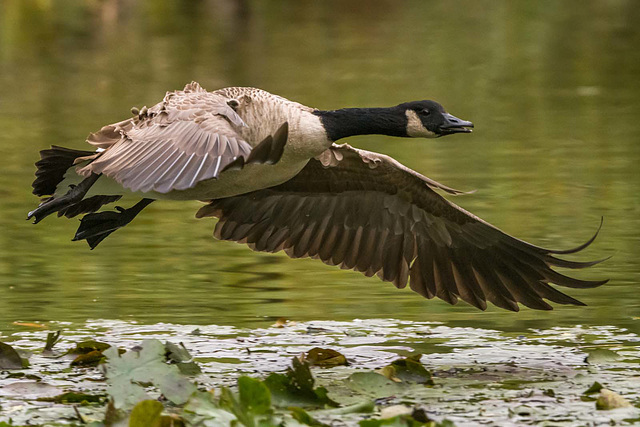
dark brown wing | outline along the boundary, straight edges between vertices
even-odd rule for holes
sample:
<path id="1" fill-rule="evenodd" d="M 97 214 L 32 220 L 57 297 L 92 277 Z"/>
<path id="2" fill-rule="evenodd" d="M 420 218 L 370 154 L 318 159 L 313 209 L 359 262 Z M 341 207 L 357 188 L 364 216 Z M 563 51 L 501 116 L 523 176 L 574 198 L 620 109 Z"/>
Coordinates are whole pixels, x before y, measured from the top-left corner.
<path id="1" fill-rule="evenodd" d="M 281 185 L 243 195 L 215 200 L 198 211 L 197 217 L 214 216 L 219 218 L 214 235 L 220 239 L 246 243 L 254 250 L 272 252 L 283 250 L 293 258 L 307 257 L 318 258 L 325 263 L 359 271 L 370 277 L 374 274 L 400 288 L 405 287 L 409 278 L 411 289 L 428 298 L 438 297 L 454 305 L 459 298 L 480 309 L 486 309 L 486 300 L 505 309 L 518 311 L 518 302 L 535 309 L 552 309 L 543 298 L 557 303 L 583 305 L 579 301 L 556 290 L 549 283 L 575 288 L 589 288 L 601 285 L 607 281 L 586 281 L 568 277 L 555 271 L 550 267 L 583 268 L 600 262 L 577 262 L 558 259 L 554 254 L 578 252 L 592 242 L 595 236 L 585 244 L 570 251 L 554 251 L 538 247 L 512 237 L 448 201 L 435 192 L 432 187 L 440 188 L 453 193 L 457 191 L 427 179 L 387 156 L 356 149 L 346 145 L 335 145 L 316 159 L 312 159 L 296 177 Z"/>

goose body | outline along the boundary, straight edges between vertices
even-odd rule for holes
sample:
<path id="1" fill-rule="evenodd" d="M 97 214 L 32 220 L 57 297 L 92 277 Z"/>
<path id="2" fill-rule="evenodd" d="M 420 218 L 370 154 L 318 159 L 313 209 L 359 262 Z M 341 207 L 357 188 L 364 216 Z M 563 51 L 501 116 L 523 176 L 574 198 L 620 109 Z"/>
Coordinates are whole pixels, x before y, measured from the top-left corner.
<path id="1" fill-rule="evenodd" d="M 84 177 L 96 173 L 104 175 L 89 191 L 88 196 L 106 194 L 122 194 L 123 188 L 130 193 L 155 199 L 192 200 L 203 200 L 240 194 L 281 183 L 296 175 L 311 158 L 326 150 L 331 144 L 318 116 L 313 114 L 313 109 L 256 88 L 232 87 L 209 93 L 193 81 L 181 91 L 169 92 L 161 102 L 125 121 L 104 127 L 98 132 L 90 135 L 88 142 L 105 151 L 88 157 L 85 165 L 69 175 Z M 288 138 L 281 157 L 276 164 L 249 164 L 241 170 L 230 170 L 223 173 L 224 168 L 239 156 L 248 156 L 251 150 L 267 137 L 274 134 L 283 123 L 288 123 Z M 70 182 L 62 182 L 55 194 L 65 194 Z"/>
<path id="2" fill-rule="evenodd" d="M 283 250 L 291 257 L 315 257 L 326 263 L 377 276 L 401 288 L 410 283 L 411 289 L 428 298 L 438 297 L 454 305 L 460 299 L 485 310 L 487 301 L 508 310 L 519 310 L 518 302 L 535 309 L 552 309 L 544 299 L 563 304 L 583 304 L 553 288 L 550 284 L 587 289 L 607 282 L 579 280 L 556 272 L 552 267 L 585 268 L 598 262 L 565 261 L 556 255 L 581 251 L 594 240 L 571 250 L 555 251 L 535 246 L 508 235 L 443 198 L 434 189 L 457 195 L 458 191 L 438 183 L 381 154 L 360 150 L 334 141 L 353 135 L 366 134 L 432 138 L 457 133 L 469 133 L 472 123 L 454 117 L 435 101 L 416 101 L 385 108 L 349 108 L 329 111 L 314 109 L 258 89 L 234 87 L 208 92 L 193 81 L 181 91 L 169 92 L 158 105 L 133 111 L 134 116 L 90 135 L 87 141 L 98 149 L 96 153 L 56 147 L 42 151 L 33 187 L 37 196 L 52 195 L 27 216 L 37 222 L 53 212 L 70 217 L 85 214 L 74 240 L 87 240 L 92 249 L 114 231 L 128 224 L 143 208 L 156 199 L 201 200 L 209 203 L 198 211 L 197 217 L 219 217 L 214 234 L 219 239 L 246 243 L 254 250 L 272 252 Z M 126 194 L 143 198 L 133 208 L 96 212 L 105 204 L 114 202 Z"/>

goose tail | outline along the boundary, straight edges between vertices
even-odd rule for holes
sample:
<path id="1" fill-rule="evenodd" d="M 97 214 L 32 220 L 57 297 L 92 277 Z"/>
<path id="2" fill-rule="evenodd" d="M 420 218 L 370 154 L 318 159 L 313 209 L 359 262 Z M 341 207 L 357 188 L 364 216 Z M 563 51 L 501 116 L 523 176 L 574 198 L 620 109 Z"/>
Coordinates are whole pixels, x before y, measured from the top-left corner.
<path id="1" fill-rule="evenodd" d="M 96 154 L 90 151 L 78 150 L 57 146 L 53 146 L 49 149 L 40 151 L 40 155 L 41 159 L 35 163 L 37 170 L 35 174 L 37 178 L 32 182 L 33 194 L 40 197 L 54 194 L 58 185 L 62 182 L 68 169 L 72 167 L 77 158 Z"/>

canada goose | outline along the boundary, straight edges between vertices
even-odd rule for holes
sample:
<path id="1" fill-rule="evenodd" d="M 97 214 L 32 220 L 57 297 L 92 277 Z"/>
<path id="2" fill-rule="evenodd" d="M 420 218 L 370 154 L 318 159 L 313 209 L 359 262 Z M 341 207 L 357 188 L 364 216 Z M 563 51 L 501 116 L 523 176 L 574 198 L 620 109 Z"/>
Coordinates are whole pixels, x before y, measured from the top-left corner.
<path id="1" fill-rule="evenodd" d="M 461 193 L 411 170 L 388 156 L 333 143 L 341 138 L 361 134 L 379 134 L 403 137 L 434 137 L 471 132 L 472 123 L 450 115 L 435 101 L 415 101 L 387 108 L 353 108 L 325 111 L 310 108 L 259 89 L 234 87 L 208 92 L 192 81 L 182 91 L 168 92 L 161 102 L 150 108 L 132 109 L 134 117 L 105 127 L 86 140 L 97 148 L 97 153 L 57 147 L 42 151 L 33 187 L 36 196 L 49 196 L 28 217 L 38 222 L 53 212 L 70 217 L 86 213 L 73 240 L 86 239 L 92 249 L 113 231 L 129 223 L 143 208 L 156 199 L 202 200 L 208 203 L 197 212 L 196 217 L 219 217 L 214 234 L 219 239 L 247 243 L 254 251 L 285 251 L 291 258 L 309 257 L 383 279 L 402 289 L 410 279 L 411 289 L 427 298 L 437 297 L 453 305 L 460 299 L 484 311 L 489 301 L 501 308 L 518 311 L 520 303 L 535 309 L 553 309 L 544 299 L 561 304 L 585 305 L 553 288 L 549 283 L 572 288 L 592 288 L 608 282 L 579 280 L 557 273 L 551 267 L 585 268 L 603 261 L 579 262 L 560 259 L 555 255 L 577 253 L 588 246 L 598 233 L 583 245 L 565 251 L 545 249 L 516 239 L 443 198 L 434 189 L 453 194 Z M 143 197 L 133 208 L 96 213 L 102 205 L 118 200 L 125 193 Z"/>

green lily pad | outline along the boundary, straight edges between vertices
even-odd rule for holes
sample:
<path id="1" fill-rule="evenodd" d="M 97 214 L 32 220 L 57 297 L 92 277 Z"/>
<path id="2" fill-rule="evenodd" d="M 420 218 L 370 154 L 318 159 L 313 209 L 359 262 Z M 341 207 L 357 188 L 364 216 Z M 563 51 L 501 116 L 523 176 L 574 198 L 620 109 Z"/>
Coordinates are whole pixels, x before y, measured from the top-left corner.
<path id="1" fill-rule="evenodd" d="M 384 397 L 394 395 L 400 393 L 404 389 L 403 385 L 397 383 L 378 373 L 372 372 L 356 372 L 345 380 L 347 386 L 356 392 L 374 397 Z"/>
<path id="2" fill-rule="evenodd" d="M 330 427 L 329 425 L 321 422 L 317 420 L 307 413 L 303 408 L 296 407 L 292 407 L 288 409 L 290 409 L 292 417 L 297 421 L 302 424 L 314 427 Z"/>
<path id="3" fill-rule="evenodd" d="M 395 378 L 401 381 L 410 382 L 428 385 L 434 385 L 431 373 L 425 369 L 423 365 L 419 361 L 422 355 L 420 354 L 410 357 L 396 360 L 386 367 L 386 371 L 383 367 L 383 374 L 392 380 Z"/>
<path id="4" fill-rule="evenodd" d="M 184 377 L 176 366 L 166 363 L 165 352 L 165 347 L 159 340 L 144 340 L 138 351 L 130 351 L 120 356 L 118 350 L 114 348 L 107 349 L 104 354 L 108 359 L 105 369 L 105 375 L 109 386 L 108 393 L 113 397 L 115 409 L 131 408 L 139 401 L 149 399 L 147 394 L 140 384 L 155 384 L 166 398 L 175 404 L 184 404 L 195 390 L 195 386 Z"/>
<path id="5" fill-rule="evenodd" d="M 83 393 L 69 392 L 68 392 L 52 397 L 46 397 L 35 399 L 39 401 L 44 401 L 57 403 L 70 404 L 79 404 L 100 403 L 105 400 L 105 395 L 94 395 Z"/>
<path id="6" fill-rule="evenodd" d="M 238 379 L 238 388 L 240 400 L 240 403 L 244 410 L 256 414 L 266 414 L 271 412 L 271 396 L 268 387 L 260 380 L 244 376 L 243 376 Z"/>
<path id="7" fill-rule="evenodd" d="M 588 351 L 588 355 L 585 360 L 588 364 L 598 364 L 614 362 L 622 359 L 622 357 L 614 351 L 606 349 L 596 349 Z"/>
<path id="8" fill-rule="evenodd" d="M 617 393 L 604 388 L 600 390 L 600 395 L 596 402 L 596 409 L 601 410 L 609 410 L 628 407 L 631 407 L 632 405 L 629 401 Z"/>
<path id="9" fill-rule="evenodd" d="M 108 344 L 94 340 L 86 340 L 81 342 L 78 342 L 74 348 L 69 350 L 69 354 L 85 354 L 96 351 L 103 352 L 112 346 Z"/>
<path id="10" fill-rule="evenodd" d="M 439 423 L 432 421 L 425 422 L 417 420 L 410 415 L 399 415 L 388 418 L 364 420 L 360 421 L 358 425 L 361 427 L 380 427 L 384 426 L 391 427 L 456 427 L 453 423 L 445 419 L 442 423 Z"/>
<path id="11" fill-rule="evenodd" d="M 0 342 L 0 369 L 23 369 L 23 363 L 22 359 L 14 348 L 8 344 Z"/>
<path id="12" fill-rule="evenodd" d="M 106 359 L 102 351 L 95 350 L 87 353 L 81 353 L 71 362 L 71 366 L 80 367 L 94 367 L 98 365 L 98 364 Z"/>
<path id="13" fill-rule="evenodd" d="M 183 410 L 182 416 L 190 425 L 206 427 L 220 427 L 229 426 L 237 424 L 238 418 L 232 413 L 219 407 L 214 398 L 213 394 L 209 392 L 195 392 L 189 399 Z"/>
<path id="14" fill-rule="evenodd" d="M 337 351 L 330 349 L 326 349 L 315 347 L 305 354 L 305 359 L 313 366 L 327 367 L 331 367 L 343 365 L 348 365 L 348 362 L 345 356 Z"/>
<path id="15" fill-rule="evenodd" d="M 271 407 L 271 398 L 269 390 L 263 382 L 259 380 L 245 376 L 238 379 L 238 397 L 227 388 L 222 389 L 219 403 L 222 408 L 234 414 L 242 425 L 249 427 L 260 426 L 271 426 L 277 424 L 272 421 L 273 410 Z"/>
<path id="16" fill-rule="evenodd" d="M 159 426 L 160 422 L 161 414 L 164 409 L 162 403 L 156 400 L 144 400 L 136 404 L 131 413 L 129 420 L 129 427 L 142 427 Z"/>
<path id="17" fill-rule="evenodd" d="M 264 382 L 269 389 L 272 395 L 274 405 L 283 407 L 296 406 L 310 407 L 338 406 L 338 404 L 329 398 L 327 394 L 327 390 L 323 387 L 313 388 L 315 381 L 311 374 L 308 363 L 302 362 L 297 358 L 293 358 L 291 367 L 287 369 L 286 374 L 271 373 Z"/>
<path id="18" fill-rule="evenodd" d="M 587 395 L 597 393 L 599 393 L 603 388 L 603 387 L 600 383 L 596 381 L 582 394 Z"/>
<path id="19" fill-rule="evenodd" d="M 177 345 L 170 342 L 166 342 L 165 347 L 167 351 L 167 357 L 169 361 L 174 362 L 182 374 L 191 376 L 200 374 L 202 371 L 199 365 L 191 359 L 194 359 L 183 344 Z"/>

